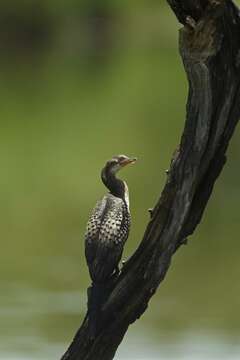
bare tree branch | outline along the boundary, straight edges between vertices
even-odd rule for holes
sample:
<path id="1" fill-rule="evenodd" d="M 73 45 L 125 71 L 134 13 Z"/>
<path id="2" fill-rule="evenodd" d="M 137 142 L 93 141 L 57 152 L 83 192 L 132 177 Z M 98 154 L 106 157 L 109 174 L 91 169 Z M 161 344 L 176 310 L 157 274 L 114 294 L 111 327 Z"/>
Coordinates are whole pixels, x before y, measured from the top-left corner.
<path id="1" fill-rule="evenodd" d="M 151 218 L 145 232 L 142 242 L 134 254 L 125 265 L 112 288 L 110 296 L 102 308 L 102 323 L 98 336 L 93 340 L 89 338 L 88 318 L 87 314 L 68 351 L 63 355 L 62 360 L 111 360 L 123 338 L 130 324 L 140 317 L 147 307 L 149 300 L 163 280 L 169 267 L 172 256 L 193 232 L 200 221 L 216 180 L 225 164 L 226 158 L 225 154 L 229 143 L 240 115 L 240 19 L 238 10 L 231 0 L 168 0 L 169 4 L 184 27 L 180 31 L 180 51 L 189 83 L 189 90 L 186 121 L 180 144 L 173 157 L 165 186 L 158 202 L 151 213 Z"/>

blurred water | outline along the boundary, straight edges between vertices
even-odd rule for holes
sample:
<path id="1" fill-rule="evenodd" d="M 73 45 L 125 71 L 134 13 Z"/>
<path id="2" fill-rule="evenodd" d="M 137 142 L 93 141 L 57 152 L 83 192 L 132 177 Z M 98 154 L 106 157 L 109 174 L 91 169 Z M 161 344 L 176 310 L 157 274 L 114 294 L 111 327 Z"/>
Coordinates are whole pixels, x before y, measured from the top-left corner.
<path id="1" fill-rule="evenodd" d="M 59 359 L 66 349 L 68 345 L 66 341 L 61 336 L 61 329 L 54 325 L 53 329 L 55 333 L 55 340 L 47 337 L 47 334 L 42 331 L 42 324 L 48 319 L 56 320 L 56 317 L 60 317 L 60 328 L 65 326 L 67 318 L 75 317 L 76 322 L 80 323 L 79 313 L 84 313 L 85 309 L 85 294 L 78 291 L 58 292 L 35 289 L 19 283 L 11 286 L 5 284 L 4 289 L 5 298 L 2 294 L 0 300 L 1 309 L 0 314 L 1 332 L 0 359 L 13 360 L 42 360 Z M 240 358 L 240 349 L 239 338 L 235 336 L 230 337 L 220 333 L 209 333 L 205 330 L 201 331 L 197 329 L 191 331 L 173 332 L 167 332 L 163 330 L 159 333 L 154 333 L 154 329 L 147 325 L 143 327 L 140 321 L 135 325 L 131 326 L 116 355 L 116 360 L 155 360 L 159 359 L 180 360 L 212 360 L 216 359 L 227 360 L 234 360 Z M 5 301 L 6 297 L 11 298 L 11 303 Z"/>
<path id="2" fill-rule="evenodd" d="M 140 338 L 140 333 L 138 338 L 128 337 L 128 340 L 122 343 L 115 357 L 116 360 L 188 360 L 238 360 L 240 357 L 240 346 L 224 343 L 223 339 L 217 339 L 210 336 L 206 337 L 185 335 L 185 339 L 181 341 L 156 345 L 147 337 L 143 339 Z M 40 338 L 28 337 L 28 338 L 22 340 L 38 344 L 38 350 L 28 353 L 26 349 L 21 355 L 21 352 L 14 353 L 12 349 L 6 353 L 2 352 L 0 353 L 1 359 L 12 360 L 44 360 L 59 359 L 65 344 L 48 345 Z"/>
<path id="3" fill-rule="evenodd" d="M 146 336 L 144 338 L 138 333 L 138 339 L 136 339 L 129 337 L 125 340 L 120 348 L 116 357 L 117 360 L 161 360 L 165 359 L 172 360 L 212 360 L 216 359 L 227 360 L 234 360 L 240 358 L 240 345 L 228 343 L 226 338 L 219 336 L 218 338 L 211 334 L 206 334 L 204 335 L 193 331 L 191 334 L 187 333 L 181 334 L 181 339 L 168 341 L 167 334 L 158 343 L 151 341 L 151 337 L 148 334 L 148 329 L 145 329 Z M 145 332 L 142 330 L 141 334 Z"/>

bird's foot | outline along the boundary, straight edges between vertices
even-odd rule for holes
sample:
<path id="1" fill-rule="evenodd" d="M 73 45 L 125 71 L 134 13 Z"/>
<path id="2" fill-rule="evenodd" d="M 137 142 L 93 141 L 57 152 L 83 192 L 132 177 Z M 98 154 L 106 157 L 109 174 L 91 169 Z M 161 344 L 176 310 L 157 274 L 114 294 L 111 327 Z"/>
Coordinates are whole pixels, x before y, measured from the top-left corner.
<path id="1" fill-rule="evenodd" d="M 193 30 L 195 29 L 197 24 L 196 25 L 196 21 L 190 16 L 187 16 L 185 20 L 186 21 L 186 25 L 192 30 Z"/>
<path id="2" fill-rule="evenodd" d="M 120 273 L 120 270 L 118 266 L 115 269 L 108 282 L 109 286 L 109 290 L 110 289 L 113 287 L 117 280 Z"/>

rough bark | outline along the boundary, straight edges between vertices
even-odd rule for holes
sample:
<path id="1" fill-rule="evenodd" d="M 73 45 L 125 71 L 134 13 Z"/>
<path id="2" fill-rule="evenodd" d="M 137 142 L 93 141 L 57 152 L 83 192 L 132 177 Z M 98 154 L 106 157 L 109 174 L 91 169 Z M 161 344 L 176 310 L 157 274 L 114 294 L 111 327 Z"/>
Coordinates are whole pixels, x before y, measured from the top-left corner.
<path id="1" fill-rule="evenodd" d="M 108 299 L 102 308 L 103 321 L 98 336 L 93 340 L 89 338 L 88 317 L 87 315 L 69 348 L 63 356 L 61 360 L 108 360 L 112 359 L 127 330 L 129 325 L 139 318 L 146 309 L 149 301 L 164 278 L 170 265 L 172 256 L 179 247 L 186 242 L 186 238 L 193 232 L 200 221 L 216 180 L 220 173 L 226 161 L 226 150 L 240 116 L 240 17 L 237 7 L 229 0 L 168 0 L 179 21 L 184 25 L 180 32 L 180 51 L 189 83 L 186 121 L 180 144 L 173 156 L 166 183 L 159 200 L 153 210 L 142 241 L 136 251 L 123 268 L 115 283 Z"/>

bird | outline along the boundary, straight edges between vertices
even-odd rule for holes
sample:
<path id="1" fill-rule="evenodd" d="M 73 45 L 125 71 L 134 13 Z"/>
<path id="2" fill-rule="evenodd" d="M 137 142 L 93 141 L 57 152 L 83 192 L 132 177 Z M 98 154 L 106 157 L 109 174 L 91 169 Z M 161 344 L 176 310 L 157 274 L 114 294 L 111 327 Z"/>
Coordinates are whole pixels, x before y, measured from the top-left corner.
<path id="1" fill-rule="evenodd" d="M 124 246 L 129 234 L 131 222 L 131 217 L 129 207 L 129 193 L 127 183 L 116 176 L 119 170 L 130 164 L 134 164 L 138 158 L 133 158 L 123 155 L 117 155 L 107 161 L 101 172 L 101 178 L 103 183 L 109 191 L 96 205 L 93 210 L 88 221 L 85 236 L 85 254 L 90 275 L 92 282 L 90 294 L 88 301 L 89 324 L 91 337 L 95 337 L 98 328 L 100 308 L 103 302 L 106 298 L 106 290 L 109 284 L 119 271 L 118 267 L 122 254 Z"/>

